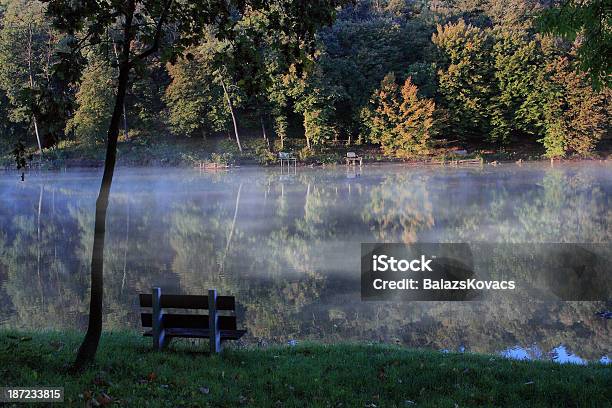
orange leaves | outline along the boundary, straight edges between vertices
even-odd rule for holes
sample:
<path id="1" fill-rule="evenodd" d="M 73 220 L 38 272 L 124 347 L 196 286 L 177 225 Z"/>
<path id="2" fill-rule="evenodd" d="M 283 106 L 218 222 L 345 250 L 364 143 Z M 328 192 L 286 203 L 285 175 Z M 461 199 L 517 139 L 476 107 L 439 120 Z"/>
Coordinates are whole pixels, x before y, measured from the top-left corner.
<path id="1" fill-rule="evenodd" d="M 382 81 L 380 89 L 375 93 L 372 99 L 375 108 L 368 118 L 368 126 L 371 132 L 371 140 L 380 144 L 384 154 L 393 155 L 400 158 L 406 158 L 414 154 L 427 152 L 427 143 L 431 135 L 435 105 L 431 99 L 423 99 L 418 96 L 418 87 L 412 83 L 411 77 L 407 78 L 401 89 L 397 85 L 394 73 L 388 73 Z"/>

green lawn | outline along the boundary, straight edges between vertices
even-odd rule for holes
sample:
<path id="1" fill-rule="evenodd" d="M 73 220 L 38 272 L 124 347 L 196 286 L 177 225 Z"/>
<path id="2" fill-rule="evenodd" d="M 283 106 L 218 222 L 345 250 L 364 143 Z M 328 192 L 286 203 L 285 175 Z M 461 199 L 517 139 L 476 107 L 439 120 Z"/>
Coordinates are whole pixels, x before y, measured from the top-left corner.
<path id="1" fill-rule="evenodd" d="M 0 331 L 0 386 L 64 386 L 67 406 L 83 406 L 95 400 L 94 405 L 188 407 L 196 406 L 349 407 L 397 407 L 534 406 L 605 407 L 611 404 L 612 367 L 599 364 L 585 366 L 563 365 L 547 362 L 519 362 L 492 356 L 412 350 L 394 346 L 355 344 L 322 345 L 314 344 L 266 348 L 228 349 L 220 357 L 205 354 L 206 344 L 176 343 L 166 352 L 152 352 L 149 341 L 134 333 L 106 333 L 103 337 L 95 365 L 80 375 L 73 376 L 65 372 L 81 339 L 79 334 L 54 332 L 34 333 Z"/>

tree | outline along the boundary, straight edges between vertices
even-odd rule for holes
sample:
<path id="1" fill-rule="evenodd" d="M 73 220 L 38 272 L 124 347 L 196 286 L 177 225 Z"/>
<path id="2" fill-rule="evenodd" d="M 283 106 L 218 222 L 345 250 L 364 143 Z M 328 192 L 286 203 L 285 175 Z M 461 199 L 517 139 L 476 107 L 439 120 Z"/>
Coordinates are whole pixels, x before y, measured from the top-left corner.
<path id="1" fill-rule="evenodd" d="M 318 140 L 322 143 L 327 139 L 336 141 L 338 139 L 346 140 L 349 144 L 359 135 L 360 113 L 368 105 L 373 92 L 378 88 L 383 77 L 389 72 L 405 72 L 410 65 L 424 59 L 431 46 L 429 40 L 431 28 L 426 26 L 422 21 L 413 18 L 408 6 L 404 1 L 390 2 L 377 2 L 361 1 L 344 8 L 335 24 L 331 27 L 321 30 L 317 54 L 313 63 L 314 67 L 302 79 L 305 83 L 293 91 L 297 109 L 304 118 L 304 127 L 311 130 L 309 137 L 316 145 Z"/>
<path id="2" fill-rule="evenodd" d="M 45 19 L 45 6 L 42 2 L 27 0 L 13 0 L 7 1 L 0 32 L 0 87 L 5 91 L 10 103 L 9 118 L 12 122 L 31 124 L 39 152 L 42 154 L 42 148 L 52 144 L 53 140 L 45 129 L 41 128 L 40 117 L 41 113 L 38 98 L 43 89 L 49 88 L 52 81 L 51 66 L 54 60 L 53 54 L 59 40 L 58 34 Z M 46 133 L 48 141 L 44 139 Z"/>
<path id="3" fill-rule="evenodd" d="M 326 141 L 337 140 L 338 132 L 334 119 L 335 110 L 335 106 L 338 95 L 335 91 L 336 89 L 318 73 L 318 67 L 315 67 L 314 72 L 307 73 L 305 78 L 295 80 L 289 94 L 295 99 L 295 111 L 303 115 L 303 123 L 305 134 L 307 148 L 310 149 L 315 145 L 323 144 Z M 311 76 L 315 76 L 317 78 L 312 80 Z"/>
<path id="4" fill-rule="evenodd" d="M 393 73 L 389 73 L 383 80 L 379 89 L 374 95 L 372 99 L 373 110 L 365 112 L 366 125 L 369 130 L 369 140 L 381 145 L 384 154 L 402 158 L 407 158 L 416 154 L 426 153 L 428 142 L 432 134 L 433 118 L 435 107 L 433 100 L 420 98 L 416 87 L 408 76 L 400 91 Z"/>
<path id="5" fill-rule="evenodd" d="M 578 46 L 577 55 L 580 62 L 578 66 L 583 72 L 587 72 L 596 88 L 603 86 L 610 87 L 612 80 L 612 63 L 610 57 L 612 53 L 612 8 L 609 0 L 558 0 L 550 2 L 553 6 L 543 11 L 539 20 L 541 31 L 559 35 L 571 41 L 578 40 Z"/>
<path id="6" fill-rule="evenodd" d="M 491 51 L 491 56 L 493 61 L 495 93 L 488 102 L 488 106 L 490 113 L 491 139 L 503 143 L 508 142 L 514 135 L 539 135 L 542 129 L 540 117 L 543 109 L 543 102 L 540 86 L 543 82 L 544 62 L 544 56 L 539 41 L 532 39 L 524 32 L 502 28 L 494 31 L 493 36 L 495 41 Z"/>
<path id="7" fill-rule="evenodd" d="M 214 73 L 216 69 L 214 61 L 219 41 L 209 37 L 204 43 L 188 51 L 190 59 L 182 59 L 173 64 L 168 64 L 167 68 L 172 81 L 165 90 L 164 100 L 169 109 L 169 124 L 173 133 L 187 135 L 199 134 L 203 137 L 210 132 L 217 132 L 227 129 L 229 118 L 229 114 L 223 90 Z"/>
<path id="8" fill-rule="evenodd" d="M 437 26 L 437 31 L 432 38 L 432 42 L 437 46 L 439 54 L 439 67 L 438 74 L 439 90 L 443 104 L 451 113 L 449 123 L 449 131 L 464 137 L 480 138 L 484 134 L 488 134 L 490 129 L 490 113 L 486 106 L 495 94 L 494 70 L 491 65 L 490 54 L 492 39 L 488 32 L 459 20 L 457 23 Z"/>
<path id="9" fill-rule="evenodd" d="M 598 92 L 592 89 L 586 73 L 578 72 L 571 66 L 572 62 L 568 56 L 559 56 L 545 66 L 550 79 L 545 88 L 547 101 L 544 107 L 544 135 L 542 139 L 548 157 L 562 157 L 569 153 L 576 153 L 582 156 L 589 156 L 610 125 L 610 118 L 606 108 L 606 102 L 610 98 L 609 91 Z"/>
<path id="10" fill-rule="evenodd" d="M 78 108 L 71 119 L 67 122 L 66 133 L 73 133 L 80 142 L 90 145 L 95 145 L 104 141 L 104 132 L 108 127 L 108 123 L 112 115 L 112 107 L 114 96 L 113 71 L 110 65 L 104 60 L 97 59 L 89 63 L 83 74 L 78 92 L 76 94 L 76 100 Z"/>
<path id="11" fill-rule="evenodd" d="M 108 2 L 76 2 L 61 0 L 48 0 L 47 11 L 56 27 L 74 37 L 71 43 L 73 50 L 72 55 L 78 54 L 83 45 L 100 44 L 109 30 L 119 27 L 118 50 L 118 74 L 113 111 L 107 133 L 107 146 L 104 170 L 96 206 L 91 272 L 91 295 L 88 329 L 77 355 L 73 369 L 81 369 L 95 357 L 102 329 L 103 281 L 103 264 L 106 218 L 109 198 L 115 166 L 120 122 L 131 70 L 135 67 L 145 65 L 150 56 L 159 53 L 165 58 L 171 59 L 187 48 L 196 44 L 206 27 L 213 27 L 216 37 L 223 39 L 232 37 L 232 28 L 248 9 L 271 10 L 271 4 L 278 7 L 272 10 L 268 26 L 269 30 L 280 30 L 293 40 L 286 44 L 286 54 L 298 60 L 310 46 L 317 27 L 332 22 L 335 9 L 343 0 L 289 1 L 238 0 L 234 1 L 113 0 Z M 70 55 L 64 54 L 64 58 L 68 59 Z"/>

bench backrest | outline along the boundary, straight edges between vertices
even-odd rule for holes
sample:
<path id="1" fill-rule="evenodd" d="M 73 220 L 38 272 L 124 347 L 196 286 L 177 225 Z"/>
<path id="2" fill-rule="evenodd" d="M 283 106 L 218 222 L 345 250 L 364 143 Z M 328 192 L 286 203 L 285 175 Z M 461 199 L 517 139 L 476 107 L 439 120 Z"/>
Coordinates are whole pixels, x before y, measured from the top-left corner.
<path id="1" fill-rule="evenodd" d="M 160 300 L 160 308 L 165 309 L 209 310 L 209 300 L 208 296 L 190 295 L 161 295 Z M 209 316 L 201 314 L 177 313 L 164 313 L 162 318 L 164 328 L 200 328 L 207 329 L 209 326 Z M 232 296 L 217 296 L 216 307 L 216 311 L 224 311 L 235 314 L 235 298 Z M 236 330 L 237 327 L 235 315 L 228 316 L 224 315 L 218 315 L 219 329 L 224 330 Z M 139 297 L 141 308 L 153 308 L 153 298 L 152 294 L 140 294 Z M 153 321 L 152 313 L 148 312 L 142 312 L 141 317 L 142 327 L 152 327 Z"/>
<path id="2" fill-rule="evenodd" d="M 347 152 L 347 158 L 355 158 L 357 157 L 356 153 L 352 152 Z"/>

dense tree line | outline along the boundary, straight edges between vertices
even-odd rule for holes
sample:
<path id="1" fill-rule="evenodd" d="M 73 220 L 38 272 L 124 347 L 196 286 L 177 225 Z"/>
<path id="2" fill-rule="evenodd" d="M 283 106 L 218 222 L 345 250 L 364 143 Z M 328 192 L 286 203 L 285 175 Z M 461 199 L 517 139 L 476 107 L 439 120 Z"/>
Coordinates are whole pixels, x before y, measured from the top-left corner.
<path id="1" fill-rule="evenodd" d="M 178 59 L 163 64 L 160 57 L 132 73 L 124 108 L 122 130 L 125 138 L 153 134 L 157 138 L 229 136 L 242 151 L 240 132 L 260 134 L 269 150 L 285 148 L 288 136 L 303 138 L 307 152 L 326 145 L 364 143 L 379 145 L 386 156 L 404 158 L 426 154 L 435 139 L 458 139 L 472 144 L 492 143 L 500 146 L 512 142 L 541 142 L 550 158 L 576 154 L 588 157 L 608 131 L 610 118 L 610 90 L 605 85 L 610 75 L 600 52 L 607 46 L 605 41 L 584 43 L 584 38 L 597 35 L 573 20 L 557 31 L 565 37 L 540 34 L 538 16 L 551 3 L 535 0 L 435 0 L 422 2 L 403 0 L 359 0 L 341 8 L 334 24 L 318 31 L 316 50 L 304 65 L 288 62 L 286 48 L 295 44 L 283 30 L 269 30 L 269 14 L 255 11 L 233 27 L 232 40 L 219 40 L 212 27 L 203 31 L 198 45 L 188 47 Z M 118 60 L 116 42 L 111 29 L 104 40 L 82 52 L 82 70 L 57 69 L 68 41 L 44 18 L 45 4 L 36 0 L 3 0 L 0 6 L 0 112 L 5 119 L 0 126 L 0 147 L 7 151 L 19 141 L 37 150 L 68 140 L 91 145 L 103 143 L 113 107 Z M 581 14 L 587 22 L 600 11 L 596 1 Z M 546 18 L 553 21 L 563 20 L 562 10 Z M 609 27 L 603 23 L 600 37 L 609 39 Z M 590 63 L 601 71 L 596 75 L 583 69 Z"/>

